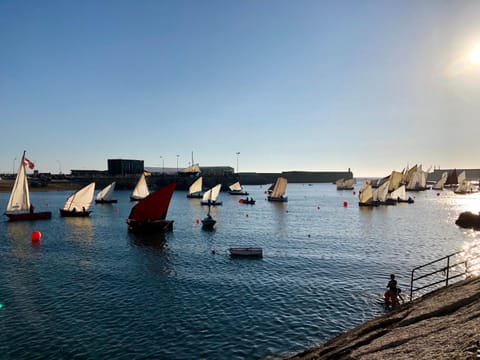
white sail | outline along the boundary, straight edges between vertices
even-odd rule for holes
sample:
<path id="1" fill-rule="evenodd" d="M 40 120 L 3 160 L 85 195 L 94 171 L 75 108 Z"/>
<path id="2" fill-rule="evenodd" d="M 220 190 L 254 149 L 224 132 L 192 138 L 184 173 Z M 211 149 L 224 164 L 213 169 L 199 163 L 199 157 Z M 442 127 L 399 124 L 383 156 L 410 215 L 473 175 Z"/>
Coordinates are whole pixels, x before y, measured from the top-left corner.
<path id="1" fill-rule="evenodd" d="M 373 199 L 373 194 L 371 185 L 369 180 L 365 180 L 362 186 L 362 189 L 360 193 L 359 194 L 359 202 L 362 203 L 367 203 L 372 201 Z"/>
<path id="2" fill-rule="evenodd" d="M 242 189 L 241 184 L 240 186 L 240 181 L 239 183 L 238 181 L 233 184 L 229 186 L 229 189 L 232 191 L 241 191 Z"/>
<path id="3" fill-rule="evenodd" d="M 271 194 L 271 197 L 274 198 L 279 198 L 284 196 L 286 191 L 286 188 L 288 183 L 287 179 L 282 177 L 278 177 L 276 181 L 275 185 Z"/>
<path id="4" fill-rule="evenodd" d="M 202 200 L 202 201 L 207 202 L 210 200 L 212 202 L 216 202 L 218 198 L 221 188 L 221 184 L 218 184 L 204 193 Z"/>
<path id="5" fill-rule="evenodd" d="M 390 198 L 396 201 L 400 199 L 401 200 L 406 200 L 406 194 L 405 185 L 403 185 L 401 186 L 392 192 L 390 194 Z"/>
<path id="6" fill-rule="evenodd" d="M 202 177 L 199 177 L 195 182 L 190 185 L 189 189 L 188 194 L 192 194 L 197 193 L 202 191 L 203 180 Z"/>
<path id="7" fill-rule="evenodd" d="M 6 212 L 24 211 L 28 211 L 30 208 L 30 204 L 28 183 L 26 173 L 24 162 L 24 156 L 22 156 L 14 185 L 7 205 Z"/>
<path id="8" fill-rule="evenodd" d="M 378 190 L 377 194 L 378 198 L 379 201 L 384 202 L 385 202 L 388 196 L 388 190 L 390 183 L 389 179 L 388 181 L 384 182 L 377 190 Z"/>
<path id="9" fill-rule="evenodd" d="M 365 192 L 364 191 L 368 188 L 366 187 L 370 186 L 370 193 L 372 190 L 371 185 L 371 181 L 370 179 L 366 179 L 362 184 L 361 189 L 360 187 L 359 193 Z"/>
<path id="10" fill-rule="evenodd" d="M 433 185 L 432 189 L 438 190 L 443 189 L 444 186 L 446 182 L 448 176 L 448 172 L 443 172 L 441 178 Z"/>
<path id="11" fill-rule="evenodd" d="M 342 179 L 338 179 L 336 182 L 336 186 L 338 190 L 339 189 L 343 187 L 344 182 L 344 178 L 340 178 Z"/>
<path id="12" fill-rule="evenodd" d="M 403 172 L 393 171 L 392 172 L 390 176 L 390 183 L 388 191 L 391 192 L 400 187 L 401 182 L 403 178 Z"/>
<path id="13" fill-rule="evenodd" d="M 96 199 L 99 200 L 104 200 L 108 201 L 112 200 L 113 194 L 115 188 L 116 182 L 114 182 L 108 185 L 97 194 Z"/>
<path id="14" fill-rule="evenodd" d="M 350 178 L 352 179 L 348 179 L 344 181 L 344 187 L 346 188 L 350 188 L 354 186 L 355 180 L 354 178 Z"/>
<path id="15" fill-rule="evenodd" d="M 466 175 L 465 171 L 462 171 L 458 176 L 458 184 L 462 184 L 465 179 L 466 181 Z"/>
<path id="16" fill-rule="evenodd" d="M 95 187 L 95 182 L 93 182 L 88 185 L 82 188 L 67 198 L 63 208 L 65 210 L 70 211 L 74 209 L 77 211 L 82 211 L 84 208 L 87 212 L 93 200 L 93 198 Z"/>
<path id="17" fill-rule="evenodd" d="M 142 174 L 135 187 L 131 195 L 132 198 L 141 199 L 146 198 L 149 194 L 149 192 L 144 173 Z"/>

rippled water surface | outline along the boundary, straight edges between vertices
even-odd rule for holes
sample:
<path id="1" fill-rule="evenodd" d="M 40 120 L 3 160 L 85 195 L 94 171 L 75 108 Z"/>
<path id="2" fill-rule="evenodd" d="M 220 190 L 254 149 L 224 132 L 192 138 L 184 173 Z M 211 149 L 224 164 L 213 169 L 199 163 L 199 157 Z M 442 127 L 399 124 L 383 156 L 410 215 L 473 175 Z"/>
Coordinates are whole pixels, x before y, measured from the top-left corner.
<path id="1" fill-rule="evenodd" d="M 390 273 L 396 273 L 401 287 L 408 291 L 411 268 L 458 250 L 464 245 L 476 242 L 480 238 L 475 232 L 459 229 L 454 223 L 460 211 L 480 211 L 480 194 L 456 196 L 450 191 L 417 193 L 415 203 L 372 209 L 359 208 L 356 196 L 350 191 L 337 191 L 333 184 L 290 184 L 287 189 L 288 203 L 281 204 L 265 202 L 265 186 L 245 187 L 257 201 L 256 205 L 241 205 L 236 197 L 221 192 L 222 206 L 211 210 L 218 221 L 214 232 L 203 231 L 196 220 L 205 216 L 207 209 L 199 205 L 199 199 L 186 199 L 186 192 L 175 192 L 167 218 L 175 220 L 174 231 L 162 237 L 139 238 L 128 233 L 125 222 L 130 210 L 129 192 L 116 191 L 117 205 L 94 205 L 91 217 L 86 219 L 60 218 L 57 212 L 70 192 L 31 193 L 31 198 L 38 211 L 48 208 L 53 211 L 52 220 L 16 223 L 0 222 L 0 358 L 14 359 L 57 358 L 90 358 L 255 359 L 302 351 L 383 312 L 377 302 L 384 290 Z M 228 246 L 263 246 L 264 259 L 231 259 L 227 253 Z M 31 245 L 30 234 L 34 230 L 42 231 L 41 245 Z M 5 209 L 9 194 L 0 194 L 0 207 Z"/>

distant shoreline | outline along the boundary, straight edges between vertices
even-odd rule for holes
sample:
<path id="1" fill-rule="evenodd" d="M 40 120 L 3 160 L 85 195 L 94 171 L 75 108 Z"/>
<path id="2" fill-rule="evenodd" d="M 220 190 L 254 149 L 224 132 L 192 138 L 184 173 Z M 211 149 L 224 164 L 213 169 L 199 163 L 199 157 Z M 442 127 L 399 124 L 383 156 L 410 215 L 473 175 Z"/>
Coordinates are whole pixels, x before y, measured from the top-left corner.
<path id="1" fill-rule="evenodd" d="M 68 182 L 54 182 L 49 184 L 46 186 L 29 186 L 30 192 L 44 192 L 59 191 L 78 190 L 81 186 L 81 185 Z M 14 180 L 0 180 L 0 193 L 11 192 L 14 184 Z"/>

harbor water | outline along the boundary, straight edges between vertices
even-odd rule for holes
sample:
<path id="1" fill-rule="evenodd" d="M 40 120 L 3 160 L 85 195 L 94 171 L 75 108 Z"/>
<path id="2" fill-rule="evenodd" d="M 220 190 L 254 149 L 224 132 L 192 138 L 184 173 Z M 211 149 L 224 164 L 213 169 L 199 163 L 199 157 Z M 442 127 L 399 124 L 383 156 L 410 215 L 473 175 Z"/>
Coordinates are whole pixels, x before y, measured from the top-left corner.
<path id="1" fill-rule="evenodd" d="M 160 236 L 140 237 L 128 233 L 125 221 L 132 206 L 128 191 L 115 191 L 116 204 L 94 205 L 90 218 L 60 218 L 58 212 L 70 192 L 36 192 L 30 194 L 37 211 L 52 210 L 52 220 L 16 223 L 0 221 L 0 359 L 84 358 L 89 359 L 248 359 L 275 358 L 319 344 L 385 311 L 378 303 L 391 273 L 395 273 L 401 288 L 407 293 L 412 268 L 479 242 L 478 232 L 458 228 L 454 223 L 461 211 L 480 211 L 480 194 L 456 195 L 451 190 L 410 193 L 416 203 L 374 208 L 360 208 L 354 191 L 337 191 L 334 184 L 289 184 L 287 189 L 288 203 L 271 203 L 265 200 L 267 185 L 245 187 L 257 201 L 255 205 L 239 204 L 240 197 L 221 192 L 219 200 L 224 204 L 210 209 L 217 223 L 214 231 L 203 231 L 199 222 L 207 213 L 207 208 L 200 205 L 200 199 L 186 199 L 186 192 L 174 192 L 167 218 L 175 221 L 173 232 Z M 227 249 L 236 246 L 262 246 L 264 256 L 260 259 L 230 258 Z M 42 235 L 40 244 L 32 244 L 31 233 L 37 229 Z M 0 206 L 5 209 L 9 194 L 1 193 Z"/>

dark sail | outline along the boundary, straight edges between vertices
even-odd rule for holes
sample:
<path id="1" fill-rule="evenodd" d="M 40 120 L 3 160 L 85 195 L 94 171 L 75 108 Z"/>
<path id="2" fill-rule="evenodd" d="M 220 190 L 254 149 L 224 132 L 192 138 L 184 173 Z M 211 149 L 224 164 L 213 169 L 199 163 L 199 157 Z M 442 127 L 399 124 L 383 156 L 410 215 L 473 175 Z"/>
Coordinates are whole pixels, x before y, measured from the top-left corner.
<path id="1" fill-rule="evenodd" d="M 458 183 L 458 179 L 456 171 L 456 169 L 454 169 L 448 176 L 446 181 L 445 184 L 446 185 L 457 185 Z"/>

